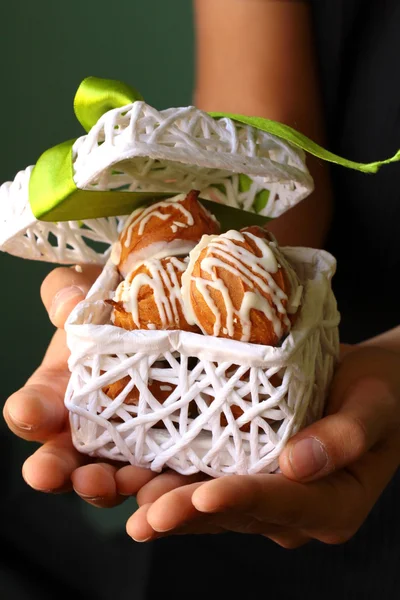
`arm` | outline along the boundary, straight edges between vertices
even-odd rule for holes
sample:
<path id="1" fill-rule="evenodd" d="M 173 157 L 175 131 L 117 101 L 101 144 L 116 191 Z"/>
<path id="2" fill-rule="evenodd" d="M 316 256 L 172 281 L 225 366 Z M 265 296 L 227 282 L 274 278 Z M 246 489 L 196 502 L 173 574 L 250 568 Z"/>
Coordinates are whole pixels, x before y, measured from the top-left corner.
<path id="1" fill-rule="evenodd" d="M 305 2 L 258 0 L 195 0 L 196 54 L 196 79 L 194 99 L 196 105 L 203 110 L 225 111 L 266 117 L 288 124 L 320 144 L 324 144 L 322 111 L 318 90 L 309 6 Z M 328 170 L 326 165 L 308 156 L 308 166 L 315 182 L 316 192 L 270 225 L 280 244 L 302 245 L 317 247 L 322 247 L 330 223 L 332 207 L 332 200 Z"/>
<path id="2" fill-rule="evenodd" d="M 363 347 L 372 346 L 377 347 L 395 352 L 400 353 L 400 326 L 394 328 L 363 342 L 359 345 Z"/>

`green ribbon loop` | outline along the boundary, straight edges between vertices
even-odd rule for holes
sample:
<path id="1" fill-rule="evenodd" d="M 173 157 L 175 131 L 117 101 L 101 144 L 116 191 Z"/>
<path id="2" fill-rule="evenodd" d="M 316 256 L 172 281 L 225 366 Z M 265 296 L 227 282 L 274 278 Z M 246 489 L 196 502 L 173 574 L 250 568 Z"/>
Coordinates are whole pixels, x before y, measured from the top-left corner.
<path id="1" fill-rule="evenodd" d="M 165 193 L 143 192 L 103 191 L 82 190 L 77 188 L 73 179 L 72 156 L 72 146 L 76 140 L 70 140 L 43 152 L 31 174 L 29 185 L 29 196 L 32 212 L 38 220 L 53 222 L 59 221 L 92 219 L 107 216 L 117 216 L 131 213 L 134 209 L 145 203 L 170 195 Z"/>
<path id="2" fill-rule="evenodd" d="M 387 159 L 370 163 L 361 163 L 343 158 L 323 148 L 302 134 L 287 125 L 260 117 L 251 117 L 229 113 L 213 112 L 209 114 L 215 119 L 222 118 L 227 118 L 240 123 L 245 124 L 265 132 L 272 134 L 313 155 L 327 162 L 331 162 L 344 167 L 366 173 L 375 173 L 384 165 L 400 161 L 400 150 L 392 157 Z"/>
<path id="3" fill-rule="evenodd" d="M 29 200 L 33 214 L 39 220 L 53 222 L 71 220 L 79 221 L 88 219 L 129 214 L 136 208 L 143 204 L 171 195 L 167 193 L 81 190 L 77 188 L 73 179 L 72 148 L 75 140 L 70 140 L 46 151 L 39 159 L 31 175 L 29 187 Z M 77 118 L 87 132 L 98 122 L 101 116 L 112 109 L 123 107 L 143 98 L 140 93 L 130 86 L 119 81 L 89 77 L 80 84 L 74 99 L 74 108 Z M 400 160 L 400 150 L 391 158 L 371 163 L 359 163 L 340 157 L 325 149 L 287 125 L 259 117 L 252 117 L 221 112 L 209 114 L 216 119 L 226 117 L 274 135 L 323 160 L 366 173 L 376 173 L 381 166 Z M 260 215 L 209 201 L 203 201 L 220 221 L 223 229 L 227 229 L 253 224 L 265 224 L 269 219 Z M 259 211 L 268 203 L 268 190 L 257 199 Z"/>
<path id="4" fill-rule="evenodd" d="M 124 83 L 119 81 L 94 77 L 87 77 L 80 85 L 76 93 L 74 101 L 74 110 L 78 120 L 87 132 L 95 125 L 101 116 L 110 110 L 128 105 L 138 100 L 143 100 L 142 95 L 132 87 Z"/>

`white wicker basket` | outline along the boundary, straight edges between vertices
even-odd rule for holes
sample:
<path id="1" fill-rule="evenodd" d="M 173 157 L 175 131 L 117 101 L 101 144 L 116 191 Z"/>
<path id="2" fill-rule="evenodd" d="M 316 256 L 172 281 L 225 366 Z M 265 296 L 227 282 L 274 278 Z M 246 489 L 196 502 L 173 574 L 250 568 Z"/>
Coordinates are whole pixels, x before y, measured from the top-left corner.
<path id="1" fill-rule="evenodd" d="M 86 300 L 73 311 L 66 326 L 71 375 L 65 401 L 71 415 L 71 428 L 74 444 L 81 451 L 90 455 L 129 462 L 159 471 L 167 466 L 185 474 L 201 471 L 213 476 L 235 473 L 273 472 L 277 467 L 279 454 L 289 438 L 307 423 L 320 417 L 338 351 L 338 314 L 330 283 L 336 260 L 326 252 L 302 248 L 284 248 L 287 258 L 294 264 L 305 290 L 300 317 L 280 348 L 254 345 L 179 331 L 125 331 L 110 323 L 110 308 L 104 301 L 118 285 L 118 275 L 109 258 L 111 244 L 115 243 L 126 217 L 115 217 L 54 223 L 37 221 L 28 202 L 31 167 L 0 187 L 0 249 L 17 256 L 62 264 L 95 263 L 106 265 Z M 118 190 L 180 193 L 198 188 L 200 197 L 255 213 L 255 200 L 267 190 L 268 202 L 256 211 L 266 217 L 277 217 L 308 195 L 314 186 L 305 164 L 303 152 L 274 136 L 226 118 L 217 120 L 193 107 L 158 111 L 141 101 L 105 113 L 88 134 L 78 139 L 73 148 L 73 176 L 76 187 L 87 190 Z M 128 375 L 132 378 L 120 395 L 112 401 L 101 388 Z M 170 397 L 161 405 L 149 391 L 149 379 L 171 388 Z M 137 406 L 123 403 L 131 388 L 136 387 L 140 398 Z M 236 420 L 231 407 L 239 407 L 242 415 Z M 243 174 L 246 178 L 246 187 L 241 186 Z M 104 244 L 100 250 L 92 242 Z"/>
<path id="2" fill-rule="evenodd" d="M 305 288 L 300 317 L 280 348 L 249 344 L 179 331 L 126 331 L 111 324 L 109 306 L 103 301 L 117 285 L 118 275 L 113 265 L 108 263 L 85 301 L 72 312 L 66 327 L 71 356 L 69 365 L 72 374 L 66 396 L 66 405 L 71 413 L 71 427 L 75 446 L 82 452 L 110 459 L 124 461 L 158 471 L 167 466 L 183 474 L 201 471 L 215 477 L 231 473 L 255 473 L 276 471 L 279 455 L 287 440 L 307 423 L 320 418 L 338 351 L 338 314 L 330 283 L 335 267 L 335 260 L 327 252 L 301 248 L 283 248 L 284 253 L 295 267 Z M 171 395 L 161 405 L 148 389 L 149 379 L 171 387 Z M 111 400 L 101 389 L 127 375 L 131 376 L 131 381 L 115 399 Z M 134 386 L 140 391 L 138 406 L 124 404 L 124 399 Z M 239 407 L 244 413 L 237 420 L 232 414 L 231 406 Z M 189 409 L 195 403 L 197 416 L 189 417 Z"/>

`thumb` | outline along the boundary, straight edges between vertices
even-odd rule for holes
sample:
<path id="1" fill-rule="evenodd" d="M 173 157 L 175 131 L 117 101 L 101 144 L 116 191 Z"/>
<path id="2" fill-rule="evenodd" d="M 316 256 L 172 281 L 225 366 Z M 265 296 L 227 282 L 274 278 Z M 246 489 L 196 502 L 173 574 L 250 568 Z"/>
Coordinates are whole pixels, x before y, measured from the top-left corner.
<path id="1" fill-rule="evenodd" d="M 333 388 L 330 400 L 334 406 L 340 406 L 339 411 L 316 422 L 290 439 L 280 458 L 280 468 L 287 477 L 300 481 L 309 481 L 321 478 L 356 461 L 383 439 L 388 432 L 398 425 L 398 403 L 387 382 L 383 379 L 369 377 L 358 380 L 347 388 L 340 399 L 336 397 L 341 386 Z"/>
<path id="2" fill-rule="evenodd" d="M 66 320 L 75 306 L 85 298 L 95 280 L 101 272 L 101 267 L 94 265 L 83 265 L 75 268 L 62 267 L 54 269 L 44 280 L 41 287 L 41 294 L 42 300 L 52 322 L 57 328 L 63 328 Z"/>

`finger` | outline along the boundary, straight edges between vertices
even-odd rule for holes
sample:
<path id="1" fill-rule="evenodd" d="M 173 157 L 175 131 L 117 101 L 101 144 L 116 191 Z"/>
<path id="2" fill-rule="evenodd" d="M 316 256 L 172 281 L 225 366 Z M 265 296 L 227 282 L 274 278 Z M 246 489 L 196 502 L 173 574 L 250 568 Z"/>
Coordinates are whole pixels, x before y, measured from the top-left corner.
<path id="1" fill-rule="evenodd" d="M 197 519 L 190 522 L 171 531 L 164 533 L 160 533 L 154 532 L 155 539 L 166 537 L 174 536 L 191 535 L 205 535 L 226 533 L 227 531 L 217 524 L 212 522 L 203 515 L 198 515 Z"/>
<path id="2" fill-rule="evenodd" d="M 383 489 L 386 487 L 396 472 L 400 464 L 400 437 L 396 432 L 372 451 L 368 453 L 355 463 L 347 467 L 346 471 L 352 475 L 362 488 L 364 494 L 371 506 L 376 502 Z"/>
<path id="3" fill-rule="evenodd" d="M 287 477 L 300 481 L 309 481 L 322 477 L 355 462 L 384 438 L 399 419 L 399 403 L 386 381 L 368 378 L 359 380 L 347 389 L 341 399 L 342 404 L 338 412 L 318 421 L 295 436 L 289 441 L 280 458 L 280 469 Z M 334 393 L 333 401 L 337 400 Z"/>
<path id="4" fill-rule="evenodd" d="M 358 498 L 359 489 L 355 490 L 350 483 L 354 484 L 353 478 L 349 475 L 343 480 L 341 488 L 334 478 L 339 479 L 339 474 L 333 475 L 326 479 L 316 482 L 305 484 L 292 481 L 279 474 L 271 475 L 239 476 L 231 476 L 214 480 L 203 484 L 193 492 L 192 503 L 198 511 L 208 513 L 222 513 L 226 512 L 241 513 L 255 518 L 265 525 L 277 525 L 285 527 L 305 529 L 312 527 L 324 526 L 328 523 L 334 524 L 340 520 L 340 507 L 344 494 L 347 494 L 347 502 L 349 507 L 353 506 Z"/>
<path id="5" fill-rule="evenodd" d="M 400 461 L 400 441 L 397 436 L 393 436 L 392 440 L 365 455 L 351 467 L 332 474 L 325 478 L 314 482 L 304 483 L 293 481 L 280 474 L 251 476 L 234 476 L 218 479 L 205 483 L 194 492 L 192 502 L 198 511 L 208 513 L 241 512 L 267 525 L 273 524 L 302 531 L 314 538 L 327 543 L 341 543 L 351 538 L 361 525 L 379 496 L 397 469 Z"/>
<path id="6" fill-rule="evenodd" d="M 390 439 L 366 454 L 353 465 L 315 482 L 301 483 L 291 480 L 280 474 L 247 476 L 231 476 L 204 483 L 193 492 L 192 502 L 197 510 L 208 514 L 243 513 L 250 516 L 268 526 L 272 524 L 298 530 L 326 543 L 341 543 L 348 540 L 358 529 L 367 516 L 379 496 L 398 468 L 400 461 L 400 437 L 394 434 Z"/>
<path id="7" fill-rule="evenodd" d="M 150 507 L 147 514 L 147 518 L 148 522 L 155 532 L 167 532 L 180 527 L 184 525 L 187 521 L 191 521 L 199 516 L 199 513 L 192 502 L 192 497 L 193 493 L 198 487 L 202 485 L 202 482 L 196 482 L 172 490 L 159 497 Z"/>
<path id="8" fill-rule="evenodd" d="M 144 542 L 149 541 L 154 538 L 156 534 L 153 529 L 150 525 L 147 520 L 147 513 L 152 504 L 144 504 L 136 510 L 132 516 L 128 520 L 126 526 L 126 531 L 129 536 L 135 541 L 140 542 Z"/>
<path id="9" fill-rule="evenodd" d="M 181 475 L 173 471 L 168 471 L 161 474 L 154 478 L 137 493 L 137 500 L 139 505 L 144 504 L 152 503 L 162 496 L 175 489 L 198 481 L 202 481 L 207 477 L 203 474 L 197 474 L 190 476 Z"/>
<path id="10" fill-rule="evenodd" d="M 339 526 L 320 534 L 319 539 L 326 543 L 342 543 L 348 541 L 357 531 L 367 517 L 370 511 L 398 469 L 400 462 L 400 440 L 397 432 L 384 442 L 363 456 L 360 460 L 341 471 L 330 476 L 338 481 L 337 491 L 340 492 L 335 500 L 335 493 L 331 501 L 338 504 L 336 514 L 342 513 Z M 346 495 L 346 489 L 342 484 L 344 477 L 352 479 L 352 490 L 350 494 Z M 358 497 L 352 493 L 358 488 Z M 346 502 L 349 495 L 350 501 Z M 309 533 L 313 535 L 312 529 Z"/>
<path id="11" fill-rule="evenodd" d="M 56 327 L 60 328 L 64 327 L 65 322 L 70 313 L 76 305 L 84 299 L 95 280 L 99 275 L 102 268 L 95 265 L 83 265 L 78 268 L 80 269 L 63 267 L 53 270 L 44 280 L 41 287 L 41 294 L 42 300 L 52 322 Z"/>
<path id="12" fill-rule="evenodd" d="M 203 484 L 199 481 L 168 492 L 153 503 L 143 504 L 145 510 L 136 512 L 131 518 L 129 525 L 129 534 L 139 541 L 147 541 L 170 535 L 192 534 L 199 533 L 203 534 L 218 533 L 226 531 L 231 531 L 250 534 L 264 534 L 277 539 L 281 536 L 281 546 L 285 543 L 287 547 L 294 547 L 304 543 L 308 538 L 296 531 L 290 532 L 284 527 L 260 521 L 235 510 L 222 514 L 203 514 L 196 510 L 192 502 L 193 492 Z"/>
<path id="13" fill-rule="evenodd" d="M 127 499 L 118 493 L 115 477 L 117 472 L 116 467 L 106 463 L 96 463 L 83 466 L 75 470 L 72 474 L 71 479 L 74 490 L 83 500 L 97 507 L 106 508 L 115 507 Z"/>
<path id="14" fill-rule="evenodd" d="M 299 548 L 310 542 L 311 538 L 307 535 L 300 533 L 287 531 L 280 533 L 276 535 L 267 535 L 267 537 L 280 546 L 286 549 L 294 550 Z"/>
<path id="15" fill-rule="evenodd" d="M 265 523 L 234 509 L 224 514 L 210 515 L 203 515 L 207 519 L 201 519 L 202 515 L 195 507 L 192 501 L 193 494 L 204 482 L 198 481 L 191 484 L 176 488 L 166 493 L 153 502 L 147 512 L 147 520 L 149 524 L 156 533 L 174 533 L 183 528 L 187 531 L 192 531 L 196 523 L 196 531 L 201 529 L 203 533 L 210 533 L 211 529 L 217 527 L 222 530 L 253 534 L 272 534 L 276 536 L 287 533 L 287 530 L 281 527 Z M 297 535 L 294 531 L 293 536 Z"/>
<path id="16" fill-rule="evenodd" d="M 67 420 L 67 413 L 64 403 L 64 395 L 69 376 L 66 360 L 67 353 L 65 343 L 65 335 L 63 331 L 57 331 L 52 340 L 42 365 L 32 376 L 24 387 L 9 398 L 4 405 L 3 413 L 6 423 L 13 433 L 28 441 L 43 441 L 62 431 L 65 427 Z"/>
<path id="17" fill-rule="evenodd" d="M 22 471 L 24 479 L 29 486 L 38 491 L 49 492 L 59 492 L 71 489 L 71 476 L 74 471 L 88 460 L 86 456 L 80 453 L 73 447 L 69 431 L 59 435 L 53 440 L 47 442 L 25 461 Z"/>
<path id="18" fill-rule="evenodd" d="M 151 505 L 146 514 L 147 521 L 154 531 L 151 539 L 172 535 L 193 534 L 208 534 L 226 532 L 232 532 L 248 534 L 261 534 L 272 539 L 281 545 L 288 548 L 295 548 L 309 541 L 309 537 L 298 532 L 275 524 L 266 523 L 240 512 L 231 511 L 227 513 L 207 515 L 196 510 L 186 498 L 182 499 L 181 494 L 178 494 L 178 498 L 165 498 L 165 503 L 162 508 L 160 503 L 164 498 Z M 170 514 L 164 511 L 176 507 L 175 500 L 179 501 L 182 507 L 178 519 L 173 519 Z M 187 491 L 191 493 L 200 484 L 196 484 L 182 491 Z M 160 518 L 168 519 L 168 525 L 161 525 Z M 155 515 L 158 510 L 160 515 Z M 176 495 L 172 493 L 166 496 Z"/>
<path id="19" fill-rule="evenodd" d="M 177 528 L 171 531 L 165 532 L 159 532 L 154 530 L 148 521 L 148 514 L 152 506 L 151 504 L 144 504 L 127 520 L 126 530 L 128 535 L 138 542 L 146 542 L 173 535 L 213 534 L 224 533 L 224 529 L 216 523 L 211 522 L 203 515 L 197 514 L 198 519 Z"/>
<path id="20" fill-rule="evenodd" d="M 4 418 L 8 426 L 14 434 L 28 441 L 44 441 L 64 429 L 66 420 L 66 411 L 62 403 L 55 399 L 53 393 L 48 387 L 39 385 L 29 385 L 14 394 L 6 401 L 3 412 Z"/>
<path id="21" fill-rule="evenodd" d="M 136 496 L 141 489 L 145 486 L 153 479 L 160 475 L 149 469 L 129 465 L 121 468 L 115 473 L 115 479 L 118 493 L 123 496 Z"/>
<path id="22" fill-rule="evenodd" d="M 58 383 L 61 390 L 64 391 L 65 386 L 65 382 L 59 380 L 60 373 L 65 376 L 69 375 L 68 365 L 68 361 L 70 354 L 66 339 L 66 333 L 59 328 L 55 333 L 46 351 L 40 366 L 52 371 L 57 371 L 57 380 L 52 381 L 52 387 Z M 37 370 L 32 377 L 36 376 Z M 27 381 L 31 382 L 32 378 Z"/>

